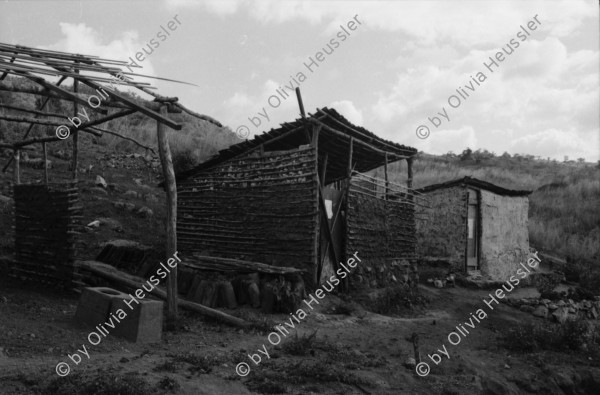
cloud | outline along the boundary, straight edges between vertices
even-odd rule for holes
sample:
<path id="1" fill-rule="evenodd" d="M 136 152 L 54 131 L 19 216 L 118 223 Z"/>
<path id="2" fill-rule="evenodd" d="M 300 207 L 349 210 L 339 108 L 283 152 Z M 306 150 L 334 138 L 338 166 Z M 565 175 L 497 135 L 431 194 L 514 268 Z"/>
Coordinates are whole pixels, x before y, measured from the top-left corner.
<path id="1" fill-rule="evenodd" d="M 363 117 L 362 112 L 357 109 L 351 101 L 347 100 L 338 101 L 332 102 L 329 106 L 334 108 L 337 111 L 349 121 L 354 124 L 359 126 L 363 126 Z"/>
<path id="2" fill-rule="evenodd" d="M 552 157 L 558 159 L 562 159 L 565 155 L 572 159 L 583 157 L 588 161 L 593 161 L 598 155 L 598 148 L 600 144 L 598 133 L 589 133 L 586 139 L 571 130 L 566 130 L 551 129 L 541 130 L 537 132 L 519 137 L 511 141 L 512 152 L 517 153 L 526 153 L 538 156 L 547 157 Z"/>
<path id="3" fill-rule="evenodd" d="M 102 35 L 92 28 L 83 23 L 76 24 L 63 22 L 59 24 L 63 38 L 53 44 L 46 46 L 39 46 L 40 49 L 45 49 L 97 56 L 101 58 L 125 61 L 129 62 L 129 58 L 135 55 L 145 44 L 140 41 L 138 32 L 133 30 L 123 32 L 119 37 L 107 43 L 103 43 Z M 133 72 L 148 75 L 155 76 L 155 71 L 149 56 L 142 62 L 136 62 L 143 68 L 132 68 Z M 152 84 L 156 82 L 156 80 L 138 77 L 134 81 L 143 82 L 148 82 Z M 123 67 L 123 71 L 130 71 Z M 136 93 L 141 93 L 136 88 Z"/>
<path id="4" fill-rule="evenodd" d="M 452 151 L 456 153 L 461 153 L 467 146 L 474 150 L 479 148 L 475 130 L 470 126 L 466 126 L 459 129 L 447 129 L 436 131 L 432 131 L 429 137 L 426 139 L 421 140 L 415 137 L 410 137 L 414 142 L 412 145 L 421 151 L 438 155 Z"/>
<path id="5" fill-rule="evenodd" d="M 166 0 L 166 4 L 169 9 L 186 8 L 197 8 L 201 7 L 212 13 L 222 16 L 231 15 L 238 11 L 242 1 L 238 0 L 200 0 L 202 1 L 194 0 Z"/>
<path id="6" fill-rule="evenodd" d="M 254 94 L 250 94 L 245 91 L 238 91 L 225 100 L 219 114 L 216 114 L 218 118 L 225 119 L 231 122 L 229 126 L 234 130 L 241 125 L 247 126 L 250 130 L 250 135 L 260 134 L 261 132 L 278 127 L 280 123 L 288 122 L 299 117 L 299 111 L 295 94 L 287 89 L 279 89 L 280 85 L 268 78 L 258 89 L 251 91 L 259 93 Z"/>

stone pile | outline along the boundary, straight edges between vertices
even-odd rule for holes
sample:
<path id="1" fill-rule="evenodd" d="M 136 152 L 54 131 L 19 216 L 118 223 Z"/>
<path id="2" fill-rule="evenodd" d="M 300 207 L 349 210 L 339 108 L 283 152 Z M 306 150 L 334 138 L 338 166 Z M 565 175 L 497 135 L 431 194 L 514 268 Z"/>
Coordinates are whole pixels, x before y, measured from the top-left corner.
<path id="1" fill-rule="evenodd" d="M 556 301 L 552 301 L 548 299 L 527 298 L 519 299 L 506 299 L 506 303 L 525 312 L 528 312 L 537 317 L 548 319 L 562 323 L 568 320 L 585 319 L 596 320 L 600 319 L 600 296 L 596 296 L 593 300 L 584 300 L 576 302 L 571 299 L 563 299 Z"/>

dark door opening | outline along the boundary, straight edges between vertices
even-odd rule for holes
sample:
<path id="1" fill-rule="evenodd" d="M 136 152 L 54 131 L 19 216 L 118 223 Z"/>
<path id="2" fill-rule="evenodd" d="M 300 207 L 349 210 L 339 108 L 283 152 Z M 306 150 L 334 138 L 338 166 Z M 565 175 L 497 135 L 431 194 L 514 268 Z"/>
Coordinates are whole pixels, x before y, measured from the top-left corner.
<path id="1" fill-rule="evenodd" d="M 468 207 L 467 230 L 467 243 L 466 266 L 467 272 L 477 270 L 479 270 L 479 244 L 480 235 L 479 228 L 480 209 L 478 195 L 478 191 L 472 189 L 468 189 Z"/>

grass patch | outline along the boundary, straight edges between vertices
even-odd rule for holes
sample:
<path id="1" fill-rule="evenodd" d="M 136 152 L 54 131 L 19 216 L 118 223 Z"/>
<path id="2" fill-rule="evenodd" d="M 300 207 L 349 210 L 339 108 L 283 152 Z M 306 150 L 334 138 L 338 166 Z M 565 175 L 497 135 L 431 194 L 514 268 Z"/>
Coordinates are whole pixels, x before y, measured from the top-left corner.
<path id="1" fill-rule="evenodd" d="M 417 288 L 413 288 L 406 285 L 398 285 L 400 286 L 389 287 L 378 293 L 373 297 L 365 301 L 367 308 L 376 313 L 386 315 L 400 315 L 409 312 L 413 312 L 419 308 L 426 306 L 429 302 L 428 298 L 421 294 L 419 292 Z"/>
<path id="2" fill-rule="evenodd" d="M 105 374 L 99 375 L 93 378 L 87 377 L 80 374 L 74 374 L 67 377 L 59 377 L 52 380 L 48 386 L 39 393 L 46 395 L 62 395 L 66 394 L 73 395 L 86 395 L 90 394 L 101 395 L 146 395 L 156 393 L 156 389 L 143 379 L 130 374 L 125 376 L 118 376 L 110 374 L 106 375 Z"/>
<path id="3" fill-rule="evenodd" d="M 504 340 L 504 344 L 506 348 L 517 351 L 534 352 L 542 350 L 564 351 L 565 350 L 587 350 L 597 353 L 600 349 L 600 327 L 596 326 L 590 322 L 585 320 L 575 320 L 571 321 L 567 321 L 563 324 L 534 323 L 520 324 L 510 329 L 505 333 Z"/>
<path id="4" fill-rule="evenodd" d="M 191 373 L 207 374 L 213 371 L 213 367 L 223 364 L 230 359 L 224 355 L 200 355 L 192 353 L 187 353 L 181 355 L 169 354 L 168 357 L 171 358 L 171 364 L 167 363 L 158 366 L 169 368 L 173 367 L 177 369 L 177 364 L 181 365 L 185 363 L 191 365 L 188 369 Z"/>

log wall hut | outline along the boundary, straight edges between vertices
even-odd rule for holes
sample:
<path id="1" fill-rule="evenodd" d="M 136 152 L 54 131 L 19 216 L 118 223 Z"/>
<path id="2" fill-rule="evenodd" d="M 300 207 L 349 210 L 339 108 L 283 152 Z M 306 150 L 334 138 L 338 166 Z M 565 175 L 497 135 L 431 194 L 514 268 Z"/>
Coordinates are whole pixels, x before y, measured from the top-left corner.
<path id="1" fill-rule="evenodd" d="M 176 176 L 179 195 L 177 233 L 180 250 L 186 256 L 197 254 L 254 261 L 277 266 L 303 269 L 305 284 L 313 287 L 326 281 L 356 252 L 361 260 L 355 271 L 342 282 L 343 287 L 376 287 L 404 279 L 410 263 L 415 263 L 415 244 L 414 195 L 412 189 L 412 161 L 417 149 L 384 140 L 363 128 L 354 125 L 332 109 L 323 108 L 305 118 L 291 122 L 221 151 L 212 158 L 192 169 Z M 387 164 L 402 160 L 408 161 L 408 178 L 405 186 L 394 185 L 386 180 L 378 180 L 363 174 L 383 166 L 387 177 Z"/>

